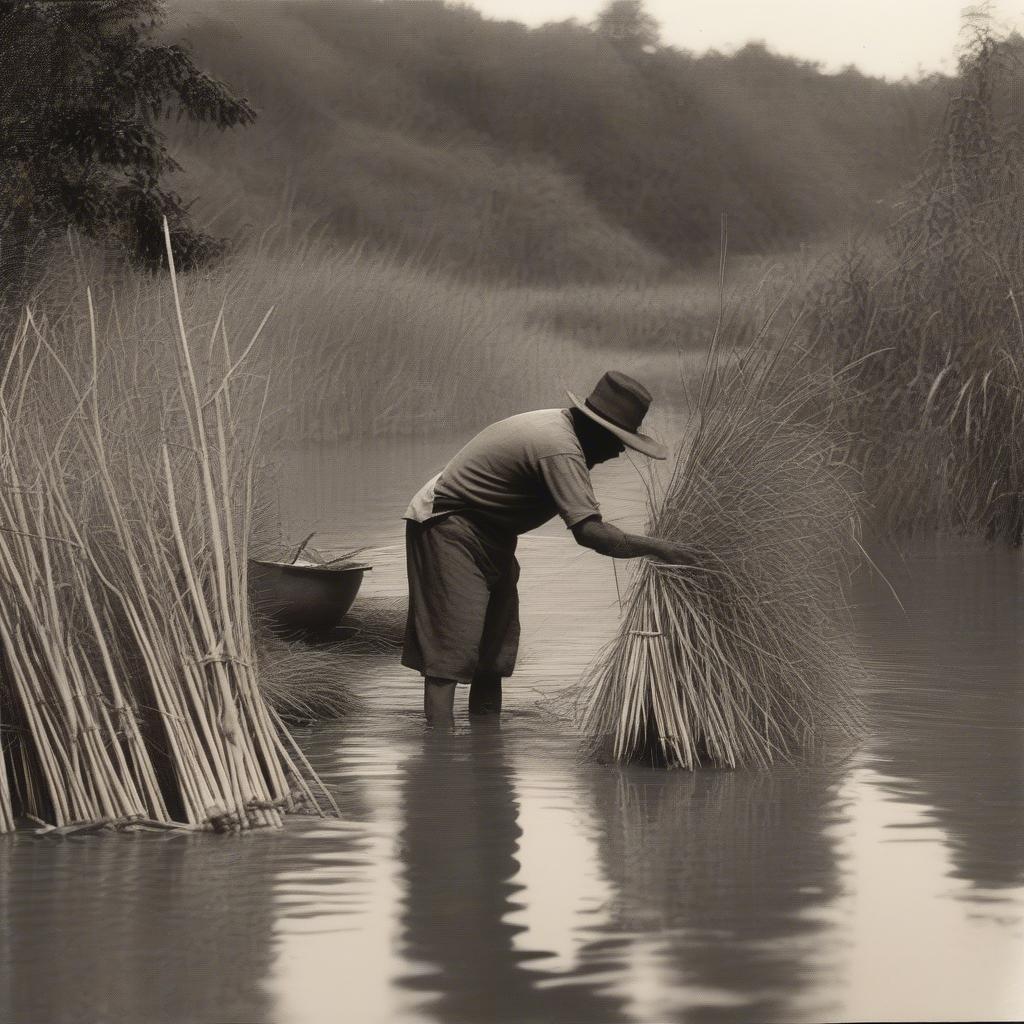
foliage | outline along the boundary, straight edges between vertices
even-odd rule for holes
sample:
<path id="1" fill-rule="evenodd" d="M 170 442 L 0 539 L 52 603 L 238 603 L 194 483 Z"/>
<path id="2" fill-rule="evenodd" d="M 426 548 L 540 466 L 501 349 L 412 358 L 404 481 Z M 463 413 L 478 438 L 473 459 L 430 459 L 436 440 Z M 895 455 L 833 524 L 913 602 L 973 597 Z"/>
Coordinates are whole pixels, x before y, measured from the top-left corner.
<path id="1" fill-rule="evenodd" d="M 1021 39 L 997 40 L 985 22 L 971 21 L 971 36 L 962 56 L 957 87 L 919 175 L 906 190 L 883 249 L 858 246 L 845 255 L 818 296 L 815 344 L 832 365 L 856 364 L 852 377 L 858 397 L 844 413 L 858 440 L 856 451 L 881 519 L 894 530 L 936 527 L 987 535 L 1019 546 L 1024 528 L 1024 326 L 1019 299 L 1024 282 L 1024 158 L 1019 107 Z"/>
<path id="2" fill-rule="evenodd" d="M 166 183 L 167 175 L 180 167 L 168 150 L 160 125 L 169 115 L 210 123 L 221 129 L 251 122 L 255 115 L 248 102 L 234 97 L 223 83 L 201 70 L 181 44 L 154 41 L 166 5 L 160 0 L 106 0 L 96 3 L 56 3 L 43 0 L 0 0 L 0 233 L 0 263 L 16 268 L 38 235 L 72 226 L 90 237 L 115 238 L 143 266 L 153 268 L 165 262 L 161 223 L 169 220 L 176 259 L 185 270 L 219 252 L 222 244 L 190 226 L 186 204 Z"/>
<path id="3" fill-rule="evenodd" d="M 610 0 L 600 12 L 594 24 L 595 31 L 625 50 L 639 51 L 657 46 L 660 36 L 658 23 L 644 8 L 642 0 Z"/>
<path id="4" fill-rule="evenodd" d="M 232 311 L 232 325 L 239 336 L 252 336 L 266 307 L 273 304 L 276 312 L 264 329 L 259 352 L 271 377 L 268 417 L 270 429 L 310 440 L 479 429 L 494 418 L 563 401 L 565 387 L 589 387 L 605 368 L 607 356 L 599 349 L 529 322 L 533 294 L 461 281 L 397 258 L 369 255 L 360 247 L 342 251 L 320 240 L 271 239 L 234 248 L 226 259 L 180 278 L 179 289 L 187 321 L 210 331 L 225 300 Z M 58 317 L 87 280 L 103 305 L 115 305 L 124 334 L 144 339 L 161 337 L 170 311 L 162 278 L 127 269 L 88 246 L 79 254 L 61 260 L 39 291 L 38 308 Z M 660 358 L 640 352 L 640 326 L 628 325 L 621 343 L 638 347 L 633 360 L 639 374 L 647 361 L 653 378 L 674 372 L 679 359 L 671 349 Z M 652 293 L 638 293 L 638 304 L 664 302 Z M 646 322 L 660 317 L 654 310 L 637 318 Z"/>
<path id="5" fill-rule="evenodd" d="M 580 283 L 652 276 L 669 264 L 693 264 L 717 253 L 719 216 L 729 213 L 734 251 L 767 251 L 879 219 L 882 203 L 911 172 L 943 100 L 941 83 L 888 83 L 849 72 L 835 76 L 753 45 L 734 55 L 695 56 L 664 45 L 649 53 L 622 50 L 599 32 L 574 22 L 532 28 L 484 19 L 472 9 L 423 0 L 411 3 L 358 0 L 233 3 L 221 0 L 182 13 L 169 27 L 176 38 L 192 38 L 200 61 L 251 95 L 262 111 L 260 121 L 245 137 L 179 129 L 174 138 L 204 213 L 231 232 L 286 216 L 290 222 L 348 242 L 361 240 L 477 278 Z"/>

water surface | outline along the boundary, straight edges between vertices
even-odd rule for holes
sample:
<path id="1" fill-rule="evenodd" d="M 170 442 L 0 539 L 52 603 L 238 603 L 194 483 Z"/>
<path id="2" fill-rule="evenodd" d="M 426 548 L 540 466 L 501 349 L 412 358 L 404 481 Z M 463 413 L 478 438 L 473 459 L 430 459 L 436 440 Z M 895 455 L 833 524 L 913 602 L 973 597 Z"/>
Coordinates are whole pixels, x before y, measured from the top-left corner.
<path id="1" fill-rule="evenodd" d="M 422 729 L 418 680 L 389 657 L 366 661 L 359 715 L 299 730 L 300 740 L 334 790 L 344 815 L 340 821 L 293 820 L 283 833 L 230 837 L 96 836 L 56 841 L 20 836 L 0 840 L 0 1020 L 18 1022 L 228 1022 L 310 1024 L 333 1022 L 710 1022 L 928 1019 L 1018 1019 L 1024 1016 L 1024 716 L 1024 567 L 1017 555 L 967 542 L 924 543 L 883 565 L 903 600 L 903 611 L 880 582 L 864 576 L 853 589 L 870 722 L 865 736 L 772 772 L 622 770 L 589 762 L 549 698 L 573 682 L 617 621 L 617 579 L 611 562 L 577 548 L 555 523 L 521 543 L 524 649 L 500 729 L 462 727 L 449 739 Z M 455 440 L 418 445 L 309 450 L 291 456 L 280 512 L 295 537 L 317 528 L 323 545 L 373 545 L 366 597 L 396 596 L 404 587 L 399 516 L 413 489 L 443 463 Z M 642 515 L 642 490 L 628 464 L 598 469 L 596 486 L 609 514 L 629 524 Z"/>

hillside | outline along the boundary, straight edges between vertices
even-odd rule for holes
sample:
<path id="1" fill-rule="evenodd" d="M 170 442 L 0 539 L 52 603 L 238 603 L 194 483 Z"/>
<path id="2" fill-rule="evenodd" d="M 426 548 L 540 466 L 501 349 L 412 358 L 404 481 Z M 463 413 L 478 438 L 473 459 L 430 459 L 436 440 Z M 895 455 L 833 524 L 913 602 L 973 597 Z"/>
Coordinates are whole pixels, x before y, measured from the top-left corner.
<path id="1" fill-rule="evenodd" d="M 470 10 L 426 0 L 283 2 L 225 0 L 177 10 L 167 31 L 190 42 L 201 64 L 253 100 L 261 115 L 255 127 L 224 135 L 174 125 L 171 139 L 186 172 L 177 184 L 197 200 L 195 211 L 222 234 L 282 224 L 347 243 L 362 241 L 456 272 L 515 281 L 593 281 L 649 277 L 671 266 L 699 262 L 717 250 L 721 212 L 729 214 L 732 251 L 763 252 L 870 224 L 884 201 L 911 172 L 944 99 L 944 83 L 891 84 L 850 71 L 834 76 L 751 45 L 733 56 L 695 56 L 669 48 L 634 53 L 571 21 L 537 29 L 486 20 Z"/>

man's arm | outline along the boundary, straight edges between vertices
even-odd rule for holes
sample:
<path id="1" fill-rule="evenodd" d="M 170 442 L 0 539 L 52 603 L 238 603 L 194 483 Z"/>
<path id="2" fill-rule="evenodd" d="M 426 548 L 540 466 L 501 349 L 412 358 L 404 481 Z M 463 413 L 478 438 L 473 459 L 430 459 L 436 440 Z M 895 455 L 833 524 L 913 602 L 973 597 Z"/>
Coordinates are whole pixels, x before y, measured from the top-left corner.
<path id="1" fill-rule="evenodd" d="M 628 534 L 597 517 L 591 517 L 573 526 L 572 531 L 577 543 L 606 556 L 618 558 L 632 558 L 646 556 L 674 564 L 695 564 L 695 553 L 691 548 L 661 539 L 634 534 Z"/>

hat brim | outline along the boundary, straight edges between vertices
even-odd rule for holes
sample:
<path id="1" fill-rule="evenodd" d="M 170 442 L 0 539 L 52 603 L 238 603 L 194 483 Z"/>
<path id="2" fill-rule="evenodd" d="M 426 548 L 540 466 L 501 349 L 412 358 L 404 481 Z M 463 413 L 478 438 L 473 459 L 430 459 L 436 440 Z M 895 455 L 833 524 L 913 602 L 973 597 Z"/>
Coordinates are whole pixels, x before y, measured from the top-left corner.
<path id="1" fill-rule="evenodd" d="M 566 393 L 576 408 L 620 439 L 627 446 L 653 459 L 660 460 L 666 460 L 669 453 L 667 447 L 661 444 L 645 434 L 625 430 L 596 413 L 568 389 Z"/>

